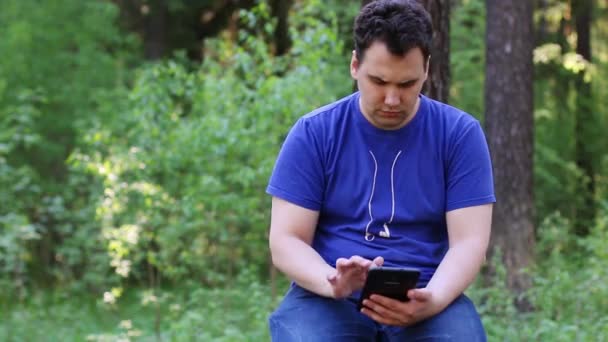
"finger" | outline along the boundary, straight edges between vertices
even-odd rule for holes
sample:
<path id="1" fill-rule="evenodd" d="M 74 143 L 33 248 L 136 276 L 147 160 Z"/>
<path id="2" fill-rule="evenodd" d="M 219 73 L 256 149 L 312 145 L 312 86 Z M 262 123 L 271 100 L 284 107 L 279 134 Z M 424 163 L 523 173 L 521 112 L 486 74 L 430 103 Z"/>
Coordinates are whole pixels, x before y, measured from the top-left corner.
<path id="1" fill-rule="evenodd" d="M 432 297 L 432 293 L 430 290 L 426 289 L 411 289 L 413 290 L 409 290 L 407 294 L 409 299 L 424 302 L 430 301 Z"/>
<path id="2" fill-rule="evenodd" d="M 391 310 L 385 306 L 384 305 L 376 296 L 376 298 L 370 297 L 370 299 L 367 299 L 363 301 L 363 305 L 368 308 L 380 315 L 380 316 L 387 317 L 387 318 L 391 316 L 392 310 Z"/>
<path id="3" fill-rule="evenodd" d="M 378 323 L 386 325 L 396 325 L 388 319 L 380 315 L 372 310 L 368 308 L 365 307 L 361 309 L 361 313 L 362 313 Z"/>
<path id="4" fill-rule="evenodd" d="M 364 300 L 363 305 L 361 312 L 367 315 L 374 320 L 378 322 L 383 324 L 394 325 L 398 325 L 400 320 L 395 312 L 377 303 L 372 300 Z"/>
<path id="5" fill-rule="evenodd" d="M 371 262 L 371 261 L 360 256 L 356 255 L 355 255 L 350 258 L 351 262 L 361 267 L 366 269 L 370 266 Z"/>
<path id="6" fill-rule="evenodd" d="M 349 259 L 343 258 L 338 258 L 336 261 L 336 267 L 345 267 L 352 263 L 351 262 Z"/>
<path id="7" fill-rule="evenodd" d="M 347 259 L 343 258 L 339 258 L 336 262 L 336 270 L 341 274 L 349 274 L 349 276 L 363 273 L 367 273 L 368 266 L 372 262 L 359 256 L 355 255 Z"/>
<path id="8" fill-rule="evenodd" d="M 372 267 L 379 267 L 383 265 L 384 261 L 383 257 L 379 256 L 373 260 L 371 268 Z"/>
<path id="9" fill-rule="evenodd" d="M 369 299 L 371 303 L 380 306 L 384 307 L 392 311 L 398 309 L 399 305 L 403 304 L 403 302 L 384 296 L 376 294 L 372 294 Z"/>
<path id="10" fill-rule="evenodd" d="M 351 260 L 343 258 L 339 258 L 336 262 L 336 267 L 337 273 L 342 274 L 347 272 L 355 266 Z"/>

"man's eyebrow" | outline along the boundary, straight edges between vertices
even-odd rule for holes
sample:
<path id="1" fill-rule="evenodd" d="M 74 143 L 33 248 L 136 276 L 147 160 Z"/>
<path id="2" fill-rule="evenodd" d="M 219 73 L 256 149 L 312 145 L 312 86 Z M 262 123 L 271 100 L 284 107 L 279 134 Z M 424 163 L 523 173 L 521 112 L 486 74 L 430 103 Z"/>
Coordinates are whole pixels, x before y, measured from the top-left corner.
<path id="1" fill-rule="evenodd" d="M 415 79 L 411 79 L 397 83 L 400 85 L 405 85 L 417 82 L 418 80 L 418 78 L 413 78 Z"/>
<path id="2" fill-rule="evenodd" d="M 370 78 L 384 82 L 387 82 L 381 77 L 376 75 L 368 74 L 369 79 Z"/>
<path id="3" fill-rule="evenodd" d="M 418 80 L 418 78 L 411 78 L 413 79 L 403 80 L 405 81 L 396 82 L 396 84 L 401 85 L 405 85 L 417 82 Z M 378 75 L 368 74 L 368 77 L 372 79 L 386 83 L 390 83 Z"/>

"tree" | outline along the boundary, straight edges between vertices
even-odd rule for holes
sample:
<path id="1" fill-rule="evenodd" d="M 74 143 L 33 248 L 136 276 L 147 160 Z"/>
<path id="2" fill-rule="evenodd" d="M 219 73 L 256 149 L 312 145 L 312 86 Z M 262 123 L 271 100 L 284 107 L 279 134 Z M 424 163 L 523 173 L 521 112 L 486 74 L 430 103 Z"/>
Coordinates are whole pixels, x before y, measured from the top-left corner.
<path id="1" fill-rule="evenodd" d="M 272 15 L 277 18 L 277 23 L 274 32 L 275 55 L 280 56 L 285 54 L 290 48 L 292 43 L 289 34 L 289 9 L 293 4 L 293 0 L 271 0 L 270 4 L 272 11 Z"/>
<path id="2" fill-rule="evenodd" d="M 146 59 L 154 60 L 162 58 L 167 52 L 167 34 L 169 22 L 169 9 L 167 3 L 163 1 L 159 1 L 152 4 L 154 6 L 146 5 L 144 12 L 143 24 L 144 48 L 144 55 Z"/>
<path id="3" fill-rule="evenodd" d="M 593 156 L 594 144 L 588 141 L 589 137 L 596 135 L 592 133 L 596 120 L 593 115 L 592 96 L 592 90 L 591 83 L 585 79 L 586 69 L 577 73 L 575 80 L 577 92 L 576 96 L 575 151 L 576 164 L 581 169 L 585 176 L 586 183 L 584 187 L 582 205 L 576 210 L 576 232 L 583 235 L 587 234 L 595 216 L 595 209 L 594 196 L 595 190 Z M 573 10 L 575 18 L 575 25 L 577 34 L 576 53 L 582 57 L 588 62 L 591 62 L 591 39 L 590 28 L 591 24 L 592 0 L 573 0 Z"/>
<path id="4" fill-rule="evenodd" d="M 534 33 L 533 28 L 533 3 L 529 1 L 509 0 L 496 1 L 486 0 L 486 42 L 485 121 L 490 149 L 492 153 L 497 200 L 494 211 L 491 255 L 499 249 L 508 273 L 507 286 L 516 293 L 521 293 L 531 286 L 530 278 L 522 271 L 532 263 L 535 240 L 533 200 L 533 64 Z M 516 303 L 520 309 L 526 309 L 528 305 L 525 300 L 517 299 Z"/>
<path id="5" fill-rule="evenodd" d="M 200 0 L 112 0 L 119 6 L 123 25 L 128 29 L 139 34 L 143 42 L 146 59 L 154 60 L 166 57 L 173 51 L 181 49 L 185 50 L 190 58 L 194 60 L 201 60 L 203 56 L 203 48 L 205 39 L 215 36 L 236 20 L 235 13 L 242 9 L 251 9 L 257 1 L 251 0 L 224 0 L 220 1 Z"/>
<path id="6" fill-rule="evenodd" d="M 427 96 L 446 103 L 448 102 L 450 77 L 450 39 L 449 41 L 450 31 L 449 25 L 450 17 L 450 0 L 418 0 L 427 10 L 431 14 L 434 31 L 430 65 L 429 76 L 425 85 L 424 92 Z"/>

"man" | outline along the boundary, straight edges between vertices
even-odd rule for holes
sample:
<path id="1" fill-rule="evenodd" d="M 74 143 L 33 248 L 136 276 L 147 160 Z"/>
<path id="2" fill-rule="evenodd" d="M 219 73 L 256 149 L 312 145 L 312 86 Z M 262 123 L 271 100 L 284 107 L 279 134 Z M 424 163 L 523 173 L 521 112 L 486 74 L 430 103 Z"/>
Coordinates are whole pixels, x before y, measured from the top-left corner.
<path id="1" fill-rule="evenodd" d="M 478 121 L 466 113 L 423 96 L 420 92 L 428 74 L 432 29 L 429 14 L 416 1 L 396 0 L 377 0 L 364 7 L 356 19 L 354 29 L 355 45 L 350 66 L 351 75 L 357 82 L 360 91 L 301 117 L 290 131 L 279 154 L 267 191 L 272 197 L 272 214 L 269 240 L 274 265 L 294 281 L 281 304 L 269 319 L 271 335 L 274 341 L 401 341 L 420 340 L 485 341 L 485 334 L 475 307 L 463 293 L 476 276 L 484 260 L 490 234 L 492 205 L 495 201 L 490 158 L 485 138 Z M 413 267 L 422 270 L 417 289 L 408 291 L 409 302 L 403 302 L 373 294 L 359 312 L 355 306 L 369 267 L 382 266 Z"/>

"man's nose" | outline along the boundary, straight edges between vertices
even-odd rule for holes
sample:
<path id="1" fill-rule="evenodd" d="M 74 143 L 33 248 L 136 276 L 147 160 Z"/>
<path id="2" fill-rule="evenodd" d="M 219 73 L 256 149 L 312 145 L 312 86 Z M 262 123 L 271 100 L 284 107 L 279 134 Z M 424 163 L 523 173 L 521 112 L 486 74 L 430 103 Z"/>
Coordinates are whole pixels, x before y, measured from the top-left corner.
<path id="1" fill-rule="evenodd" d="M 400 96 L 398 91 L 394 89 L 388 89 L 385 95 L 385 102 L 384 100 L 385 105 L 392 107 L 397 106 L 400 104 Z"/>

